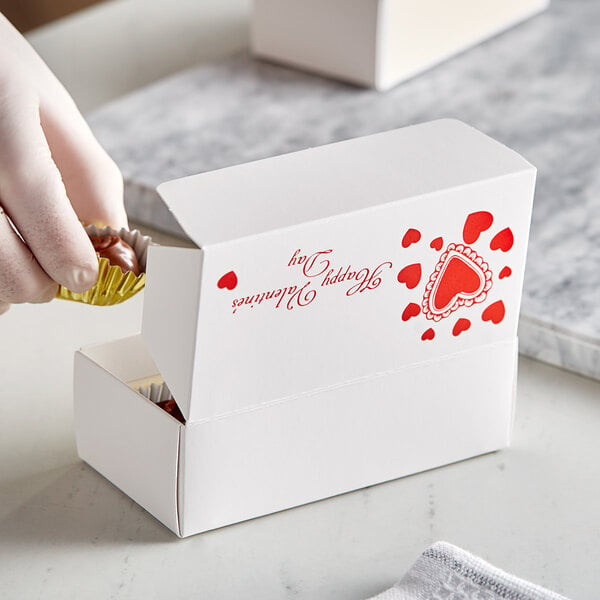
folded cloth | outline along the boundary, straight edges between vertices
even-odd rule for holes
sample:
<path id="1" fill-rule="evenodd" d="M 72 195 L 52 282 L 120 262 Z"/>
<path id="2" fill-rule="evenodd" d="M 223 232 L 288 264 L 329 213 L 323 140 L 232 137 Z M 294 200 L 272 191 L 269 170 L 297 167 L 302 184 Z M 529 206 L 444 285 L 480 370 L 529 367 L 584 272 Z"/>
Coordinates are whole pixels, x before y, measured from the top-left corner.
<path id="1" fill-rule="evenodd" d="M 426 549 L 413 566 L 402 579 L 391 588 L 372 598 L 371 600 L 567 600 L 565 597 L 509 574 L 455 546 L 444 542 L 438 542 Z"/>

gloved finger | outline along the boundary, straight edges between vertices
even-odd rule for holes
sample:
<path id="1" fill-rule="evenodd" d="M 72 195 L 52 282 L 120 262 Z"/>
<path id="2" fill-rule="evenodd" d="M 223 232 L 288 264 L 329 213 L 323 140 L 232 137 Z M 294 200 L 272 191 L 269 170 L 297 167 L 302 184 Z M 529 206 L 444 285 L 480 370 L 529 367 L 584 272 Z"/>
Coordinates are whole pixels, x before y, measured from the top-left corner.
<path id="1" fill-rule="evenodd" d="M 76 213 L 83 222 L 109 225 L 117 229 L 128 226 L 123 200 L 123 183 L 121 174 L 117 166 L 99 144 L 69 96 L 61 98 L 53 98 L 51 103 L 43 102 L 40 108 L 42 126 L 54 160 L 61 173 L 67 194 Z"/>
<path id="2" fill-rule="evenodd" d="M 24 242 L 20 239 L 11 226 L 0 208 L 0 314 L 6 311 L 12 303 L 35 302 L 46 302 L 55 297 L 58 287 L 56 282 L 52 281 L 40 266 Z"/>
<path id="3" fill-rule="evenodd" d="M 22 87 L 12 80 L 1 89 L 0 104 L 0 201 L 40 265 L 50 278 L 76 292 L 86 291 L 95 283 L 98 273 L 98 261 L 92 245 L 68 199 L 60 174 L 53 160 L 40 124 L 39 110 L 36 99 L 22 93 Z"/>
<path id="4" fill-rule="evenodd" d="M 81 221 L 107 224 L 116 228 L 127 227 L 127 219 L 123 204 L 123 185 L 120 171 L 97 141 L 69 94 L 35 51 L 0 13 L 0 37 L 5 63 L 7 69 L 29 72 L 29 86 L 38 89 L 42 126 L 55 163 L 61 173 L 68 197 Z"/>

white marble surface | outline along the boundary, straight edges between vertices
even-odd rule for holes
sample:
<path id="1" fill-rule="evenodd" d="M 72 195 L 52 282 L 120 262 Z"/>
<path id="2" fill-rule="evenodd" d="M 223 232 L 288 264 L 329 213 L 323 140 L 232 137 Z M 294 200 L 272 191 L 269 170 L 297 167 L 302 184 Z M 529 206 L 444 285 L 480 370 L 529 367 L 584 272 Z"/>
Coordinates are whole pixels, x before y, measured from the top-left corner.
<path id="1" fill-rule="evenodd" d="M 246 598 L 279 599 L 359 600 L 379 591 L 397 579 L 428 544 L 441 538 L 465 547 L 501 567 L 578 600 L 595 600 L 598 596 L 600 463 L 595 459 L 600 453 L 600 384 L 521 357 L 514 443 L 510 449 L 181 541 L 77 458 L 74 441 L 71 388 L 73 351 L 81 345 L 124 336 L 140 329 L 142 294 L 122 306 L 99 309 L 59 301 L 43 306 L 19 306 L 0 318 L 0 390 L 0 597 L 49 600 L 205 598 L 224 600 Z M 121 0 L 103 5 L 98 22 L 112 27 L 92 27 L 84 14 L 88 34 L 73 61 L 94 64 L 94 47 L 120 24 L 109 19 L 129 3 Z M 65 31 L 63 22 L 44 39 L 51 47 L 62 42 L 49 35 Z M 68 24 L 76 29 L 78 16 Z"/>
<path id="2" fill-rule="evenodd" d="M 82 344 L 114 338 L 135 331 L 140 325 L 142 295 L 116 308 L 95 308 L 57 301 L 45 306 L 16 306 L 0 319 L 2 399 L 0 413 L 0 597 L 47 600 L 205 598 L 220 600 L 259 599 L 360 600 L 392 584 L 429 543 L 441 539 L 451 541 L 514 573 L 562 593 L 573 600 L 597 599 L 600 526 L 598 499 L 600 492 L 600 401 L 600 384 L 522 357 L 514 443 L 510 449 L 183 540 L 178 539 L 102 477 L 78 460 L 74 443 L 71 382 L 73 351 Z"/>
<path id="3" fill-rule="evenodd" d="M 600 3 L 587 0 L 554 0 L 548 11 L 398 87 L 384 95 L 266 64 L 255 63 L 245 55 L 182 73 L 98 110 L 89 117 L 94 130 L 122 168 L 127 180 L 127 200 L 130 213 L 139 220 L 177 232 L 177 226 L 156 195 L 155 185 L 168 179 L 445 116 L 459 117 L 517 150 L 540 169 L 522 309 L 521 350 L 526 354 L 600 379 L 600 167 Z"/>

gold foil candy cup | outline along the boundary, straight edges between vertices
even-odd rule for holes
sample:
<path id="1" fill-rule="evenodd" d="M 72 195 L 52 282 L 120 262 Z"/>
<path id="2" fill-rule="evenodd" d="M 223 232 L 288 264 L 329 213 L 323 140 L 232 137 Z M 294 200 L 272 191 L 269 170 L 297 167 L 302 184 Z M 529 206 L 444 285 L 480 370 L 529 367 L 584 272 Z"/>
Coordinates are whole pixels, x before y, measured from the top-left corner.
<path id="1" fill-rule="evenodd" d="M 119 266 L 111 265 L 107 258 L 99 258 L 99 273 L 96 285 L 82 293 L 73 292 L 64 286 L 59 286 L 57 298 L 99 306 L 106 306 L 118 304 L 130 298 L 145 287 L 147 250 L 151 242 L 151 238 L 143 235 L 137 230 L 128 230 L 124 228 L 118 230 L 108 227 L 100 228 L 94 225 L 90 225 L 85 228 L 89 236 L 104 236 L 116 234 L 125 242 L 131 246 L 135 253 L 142 272 L 137 277 L 132 271 L 124 273 Z"/>

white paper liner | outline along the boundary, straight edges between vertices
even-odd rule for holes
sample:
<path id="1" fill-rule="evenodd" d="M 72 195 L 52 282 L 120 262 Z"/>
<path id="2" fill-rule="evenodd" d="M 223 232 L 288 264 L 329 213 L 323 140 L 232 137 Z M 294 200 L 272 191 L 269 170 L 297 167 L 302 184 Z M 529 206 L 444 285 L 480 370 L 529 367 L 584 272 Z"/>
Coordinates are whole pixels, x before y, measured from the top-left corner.
<path id="1" fill-rule="evenodd" d="M 160 384 L 156 383 L 152 383 L 147 386 L 142 386 L 137 389 L 139 393 L 154 403 L 158 403 L 172 399 L 172 395 L 167 385 L 164 382 Z"/>
<path id="2" fill-rule="evenodd" d="M 138 378 L 134 380 L 127 381 L 127 385 L 135 391 L 142 387 L 149 387 L 151 383 L 161 384 L 161 386 L 164 382 L 164 378 L 159 374 L 153 374 L 155 375 L 147 376 L 142 378 Z"/>

